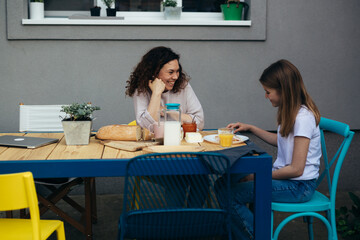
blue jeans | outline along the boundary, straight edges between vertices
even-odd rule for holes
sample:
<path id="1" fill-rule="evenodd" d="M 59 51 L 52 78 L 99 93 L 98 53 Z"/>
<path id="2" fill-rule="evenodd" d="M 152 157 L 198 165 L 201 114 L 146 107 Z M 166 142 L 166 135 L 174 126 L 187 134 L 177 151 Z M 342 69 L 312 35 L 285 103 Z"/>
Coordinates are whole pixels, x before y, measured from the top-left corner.
<path id="1" fill-rule="evenodd" d="M 231 212 L 232 232 L 235 239 L 254 239 L 254 219 L 253 212 L 247 207 L 246 203 L 253 203 L 254 197 L 254 181 L 242 182 L 238 182 L 240 174 L 236 177 L 232 178 L 231 195 Z M 311 180 L 272 180 L 272 201 L 277 202 L 304 202 L 309 201 L 314 193 L 316 186 L 316 179 Z M 217 182 L 217 189 L 221 191 L 221 186 L 220 188 Z M 219 199 L 220 203 L 221 205 L 221 199 Z"/>

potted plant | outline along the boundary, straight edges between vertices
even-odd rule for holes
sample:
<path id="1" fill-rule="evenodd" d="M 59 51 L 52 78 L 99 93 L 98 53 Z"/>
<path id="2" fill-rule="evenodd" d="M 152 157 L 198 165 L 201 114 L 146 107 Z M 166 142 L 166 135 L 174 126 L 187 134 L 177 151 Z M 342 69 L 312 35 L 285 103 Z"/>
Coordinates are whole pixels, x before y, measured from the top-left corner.
<path id="1" fill-rule="evenodd" d="M 247 3 L 246 2 L 242 2 L 239 0 L 224 0 L 223 2 L 222 0 L 220 7 L 223 14 L 224 20 L 246 20 L 247 18 L 247 14 L 249 7 Z"/>
<path id="2" fill-rule="evenodd" d="M 177 7 L 177 1 L 173 0 L 166 0 L 161 4 L 163 4 L 164 12 L 164 18 L 167 20 L 178 20 L 182 17 L 181 16 L 182 7 Z"/>
<path id="3" fill-rule="evenodd" d="M 94 8 L 90 8 L 91 17 L 92 16 L 100 16 L 100 13 L 101 7 L 97 6 L 92 7 Z"/>
<path id="4" fill-rule="evenodd" d="M 44 18 L 44 4 L 43 0 L 31 0 L 30 5 L 30 19 L 32 19 L 39 20 Z"/>
<path id="5" fill-rule="evenodd" d="M 86 103 L 81 104 L 77 103 L 72 103 L 74 104 L 61 106 L 61 112 L 65 112 L 66 114 L 65 118 L 62 121 L 65 136 L 66 144 L 69 145 L 85 145 L 89 144 L 90 135 L 92 124 L 92 118 L 91 114 L 96 110 L 100 110 L 100 107 L 96 106 L 92 106 Z"/>
<path id="6" fill-rule="evenodd" d="M 112 8 L 112 6 L 115 0 L 102 0 L 105 5 L 106 5 L 107 9 L 106 8 L 107 16 L 116 16 L 116 9 L 114 8 Z"/>

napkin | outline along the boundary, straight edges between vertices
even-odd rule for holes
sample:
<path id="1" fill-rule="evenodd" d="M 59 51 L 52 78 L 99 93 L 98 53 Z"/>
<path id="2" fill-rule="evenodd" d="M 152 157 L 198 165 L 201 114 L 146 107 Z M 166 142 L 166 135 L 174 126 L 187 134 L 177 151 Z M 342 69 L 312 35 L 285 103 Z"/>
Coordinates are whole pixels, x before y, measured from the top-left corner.
<path id="1" fill-rule="evenodd" d="M 223 150 L 213 151 L 212 152 L 216 153 L 220 153 L 228 157 L 230 161 L 230 169 L 233 164 L 235 164 L 237 160 L 244 156 L 256 154 L 261 154 L 266 153 L 264 150 L 259 147 L 254 143 L 250 141 L 246 141 L 246 145 L 237 147 L 229 148 Z M 218 173 L 224 173 L 224 169 L 221 165 L 217 165 L 211 164 L 208 159 L 204 158 L 204 160 L 213 170 L 214 171 Z"/>

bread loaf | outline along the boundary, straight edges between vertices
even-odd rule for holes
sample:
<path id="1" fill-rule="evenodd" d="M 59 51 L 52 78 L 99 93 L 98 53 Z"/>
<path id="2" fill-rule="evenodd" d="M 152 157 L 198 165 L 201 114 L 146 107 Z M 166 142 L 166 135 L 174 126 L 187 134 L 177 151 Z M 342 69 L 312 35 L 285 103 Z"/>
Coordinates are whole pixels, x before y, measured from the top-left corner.
<path id="1" fill-rule="evenodd" d="M 96 138 L 104 140 L 108 140 L 127 141 L 138 141 L 142 139 L 142 130 L 140 126 L 119 125 L 106 125 L 108 126 L 104 126 L 99 129 L 96 135 Z"/>
<path id="2" fill-rule="evenodd" d="M 147 141 L 147 140 L 151 140 L 154 136 L 153 137 L 153 133 L 151 133 L 148 129 L 144 128 L 142 130 L 142 140 Z"/>

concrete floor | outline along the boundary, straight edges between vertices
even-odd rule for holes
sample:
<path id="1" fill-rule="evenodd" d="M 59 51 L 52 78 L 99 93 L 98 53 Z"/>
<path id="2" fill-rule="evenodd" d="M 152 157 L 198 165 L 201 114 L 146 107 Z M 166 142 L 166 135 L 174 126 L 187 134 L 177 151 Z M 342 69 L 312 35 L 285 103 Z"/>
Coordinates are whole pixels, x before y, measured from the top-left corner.
<path id="1" fill-rule="evenodd" d="M 122 200 L 121 194 L 109 194 L 105 195 L 97 195 L 98 222 L 93 225 L 93 240 L 102 240 L 117 239 L 117 230 L 118 218 L 121 212 Z M 280 240 L 298 240 L 307 239 L 307 231 L 306 224 L 302 223 L 302 218 L 299 218 L 290 223 L 284 228 L 280 234 Z M 325 226 L 319 220 L 315 219 L 314 222 L 314 239 L 319 240 L 323 240 L 327 239 L 327 232 Z M 65 223 L 66 240 L 77 240 L 85 239 L 85 236 L 80 232 L 69 224 Z M 352 202 L 349 197 L 347 192 L 339 192 L 337 196 L 337 208 L 344 205 L 351 207 Z M 67 208 L 64 203 L 60 203 L 62 208 L 78 219 L 80 218 L 78 213 Z M 288 214 L 281 213 L 275 215 L 275 227 L 279 222 L 280 220 Z M 48 212 L 41 218 L 59 219 L 55 214 Z M 80 195 L 75 195 L 74 198 L 82 202 L 84 198 Z M 354 192 L 359 196 L 360 192 Z M 54 236 L 50 239 L 57 239 Z"/>

